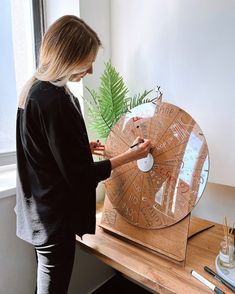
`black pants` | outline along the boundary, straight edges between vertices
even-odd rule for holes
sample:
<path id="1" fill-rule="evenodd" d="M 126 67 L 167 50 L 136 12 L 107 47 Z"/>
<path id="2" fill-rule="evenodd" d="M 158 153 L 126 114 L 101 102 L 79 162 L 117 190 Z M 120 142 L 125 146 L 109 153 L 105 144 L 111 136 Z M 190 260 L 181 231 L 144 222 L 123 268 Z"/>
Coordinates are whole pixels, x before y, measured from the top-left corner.
<path id="1" fill-rule="evenodd" d="M 66 294 L 68 290 L 70 280 L 74 261 L 75 249 L 75 235 L 71 234 L 59 242 L 54 244 L 47 244 L 40 246 L 35 246 L 35 251 L 36 251 L 38 267 L 37 270 L 37 283 L 36 294 Z"/>

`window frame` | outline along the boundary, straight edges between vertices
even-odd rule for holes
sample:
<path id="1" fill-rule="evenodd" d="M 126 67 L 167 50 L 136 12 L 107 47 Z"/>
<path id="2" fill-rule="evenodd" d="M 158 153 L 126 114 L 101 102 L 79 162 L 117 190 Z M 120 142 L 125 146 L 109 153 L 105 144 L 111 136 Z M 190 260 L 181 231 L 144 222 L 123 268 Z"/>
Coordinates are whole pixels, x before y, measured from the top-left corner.
<path id="1" fill-rule="evenodd" d="M 39 54 L 39 50 L 41 43 L 42 38 L 45 32 L 45 5 L 44 0 L 32 0 L 32 13 L 33 21 L 34 41 L 34 45 L 35 63 L 36 67 L 38 66 Z"/>
<path id="2" fill-rule="evenodd" d="M 15 151 L 11 151 L 11 152 L 0 153 L 0 166 L 9 165 L 15 164 L 16 162 L 16 153 Z"/>
<path id="3" fill-rule="evenodd" d="M 44 0 L 32 0 L 31 3 L 32 18 L 33 28 L 34 51 L 33 53 L 34 55 L 34 61 L 36 68 L 38 64 L 39 48 L 41 43 L 42 37 L 45 31 L 45 4 Z M 16 151 L 8 151 L 10 152 L 6 152 L 0 153 L 0 166 L 2 166 L 11 165 L 16 163 Z"/>

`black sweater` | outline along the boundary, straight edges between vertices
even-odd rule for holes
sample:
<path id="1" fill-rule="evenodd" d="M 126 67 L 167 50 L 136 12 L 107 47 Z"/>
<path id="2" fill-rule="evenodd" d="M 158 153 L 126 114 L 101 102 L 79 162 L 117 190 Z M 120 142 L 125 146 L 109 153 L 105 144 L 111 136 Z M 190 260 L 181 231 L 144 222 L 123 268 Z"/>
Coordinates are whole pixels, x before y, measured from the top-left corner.
<path id="1" fill-rule="evenodd" d="M 81 236 L 86 233 L 95 233 L 95 213 L 96 199 L 95 190 L 98 182 L 110 176 L 111 170 L 111 164 L 109 160 L 94 162 L 91 153 L 86 129 L 77 99 L 73 98 L 76 108 L 72 102 L 71 98 L 63 87 L 57 87 L 48 82 L 39 81 L 30 89 L 25 109 L 18 109 L 17 116 L 17 165 L 18 169 L 16 206 L 17 222 L 17 236 L 35 245 L 40 245 L 50 242 L 55 242 L 65 235 L 67 231 L 71 231 Z"/>

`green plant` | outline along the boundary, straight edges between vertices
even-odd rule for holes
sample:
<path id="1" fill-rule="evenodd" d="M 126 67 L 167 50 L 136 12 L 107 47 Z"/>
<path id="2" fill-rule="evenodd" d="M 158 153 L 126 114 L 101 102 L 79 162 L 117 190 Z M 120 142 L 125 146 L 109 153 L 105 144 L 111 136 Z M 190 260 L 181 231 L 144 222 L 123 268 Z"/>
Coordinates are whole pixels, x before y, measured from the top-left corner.
<path id="1" fill-rule="evenodd" d="M 89 89 L 90 88 L 86 87 L 92 99 L 84 98 L 89 110 L 89 125 L 91 129 L 95 130 L 98 135 L 102 138 L 106 139 L 111 129 L 115 124 L 121 116 L 129 111 L 133 108 L 141 104 L 146 103 L 151 101 L 151 99 L 146 97 L 154 90 L 145 91 L 141 94 L 137 94 L 132 97 L 128 97 L 127 95 L 129 91 L 123 80 L 123 79 L 113 66 L 109 60 L 105 65 L 105 69 L 103 73 L 100 78 L 100 85 L 97 91 Z"/>

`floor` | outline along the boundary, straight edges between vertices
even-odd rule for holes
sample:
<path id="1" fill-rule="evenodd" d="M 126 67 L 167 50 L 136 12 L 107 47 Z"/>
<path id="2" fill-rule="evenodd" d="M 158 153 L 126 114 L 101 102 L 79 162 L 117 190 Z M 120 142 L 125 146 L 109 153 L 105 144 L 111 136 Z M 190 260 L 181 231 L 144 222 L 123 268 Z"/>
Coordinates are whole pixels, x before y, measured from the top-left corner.
<path id="1" fill-rule="evenodd" d="M 116 274 L 116 275 L 99 288 L 93 292 L 91 293 L 94 294 L 105 294 L 118 293 L 124 290 L 127 291 L 132 291 L 136 294 L 147 294 L 151 293 L 143 288 L 125 278 L 121 275 L 120 274 Z"/>

